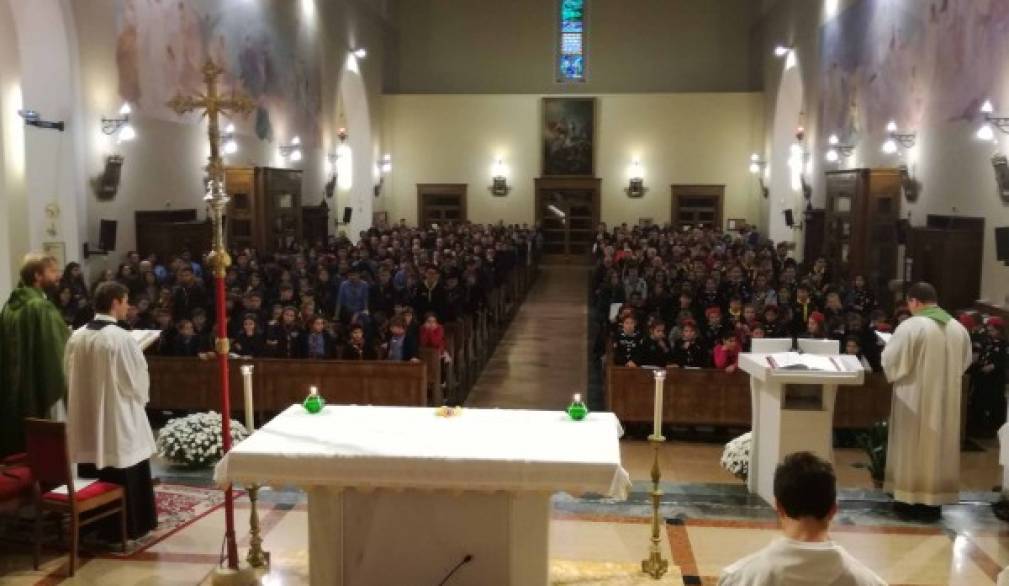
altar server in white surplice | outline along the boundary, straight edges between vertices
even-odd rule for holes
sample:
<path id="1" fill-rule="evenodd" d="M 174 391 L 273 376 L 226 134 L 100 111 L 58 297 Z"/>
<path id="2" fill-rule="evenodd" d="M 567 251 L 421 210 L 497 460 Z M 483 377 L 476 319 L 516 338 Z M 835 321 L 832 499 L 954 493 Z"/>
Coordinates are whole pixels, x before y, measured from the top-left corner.
<path id="1" fill-rule="evenodd" d="M 154 437 L 145 410 L 149 397 L 149 378 L 146 360 L 138 343 L 116 322 L 125 319 L 128 306 L 128 289 L 116 281 L 100 284 L 94 295 L 95 319 L 74 332 L 67 345 L 65 358 L 68 387 L 68 414 L 67 427 L 72 461 L 78 463 L 79 476 L 122 485 L 126 494 L 127 532 L 131 539 L 136 539 L 157 526 L 157 519 L 149 459 L 155 451 Z M 102 530 L 102 534 L 115 539 L 117 516 L 111 516 L 109 525 Z"/>
<path id="2" fill-rule="evenodd" d="M 887 586 L 881 578 L 830 538 L 829 527 L 838 509 L 836 499 L 836 477 L 831 464 L 808 452 L 799 452 L 788 455 L 775 471 L 774 484 L 775 507 L 778 515 L 782 535 L 764 548 L 735 562 L 723 570 L 718 585 L 726 586 Z"/>
<path id="3" fill-rule="evenodd" d="M 882 365 L 888 380 L 893 383 L 893 393 L 886 468 L 885 490 L 892 491 L 899 505 L 898 513 L 914 505 L 914 513 L 937 518 L 940 505 L 957 502 L 959 494 L 960 438 L 962 377 L 972 361 L 970 335 L 960 323 L 936 305 L 937 293 L 928 283 L 917 283 L 908 290 L 908 306 L 913 316 L 899 325 L 882 353 Z"/>

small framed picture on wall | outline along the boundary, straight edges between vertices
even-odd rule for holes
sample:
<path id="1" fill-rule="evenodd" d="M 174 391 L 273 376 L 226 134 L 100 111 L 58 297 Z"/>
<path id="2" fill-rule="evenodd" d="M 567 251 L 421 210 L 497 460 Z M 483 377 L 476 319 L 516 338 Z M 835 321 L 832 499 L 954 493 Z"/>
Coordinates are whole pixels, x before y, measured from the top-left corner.
<path id="1" fill-rule="evenodd" d="M 726 229 L 728 231 L 738 231 L 743 229 L 747 224 L 746 219 L 740 219 L 736 218 L 734 219 L 728 219 Z"/>

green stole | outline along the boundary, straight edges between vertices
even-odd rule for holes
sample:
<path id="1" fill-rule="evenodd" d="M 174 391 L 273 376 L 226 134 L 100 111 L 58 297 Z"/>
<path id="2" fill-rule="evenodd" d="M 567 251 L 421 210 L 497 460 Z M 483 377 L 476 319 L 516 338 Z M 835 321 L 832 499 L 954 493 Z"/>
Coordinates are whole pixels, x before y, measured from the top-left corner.
<path id="1" fill-rule="evenodd" d="M 943 326 L 953 319 L 951 315 L 943 309 L 937 306 L 929 306 L 919 311 L 916 315 L 930 318 Z"/>

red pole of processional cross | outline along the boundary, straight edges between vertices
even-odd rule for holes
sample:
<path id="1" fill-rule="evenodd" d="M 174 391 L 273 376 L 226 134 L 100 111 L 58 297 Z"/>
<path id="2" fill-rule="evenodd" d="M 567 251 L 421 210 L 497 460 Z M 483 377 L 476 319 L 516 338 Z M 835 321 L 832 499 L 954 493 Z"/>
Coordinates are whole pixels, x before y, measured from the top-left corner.
<path id="1" fill-rule="evenodd" d="M 221 398 L 222 432 L 222 450 L 224 455 L 230 451 L 232 443 L 231 431 L 230 404 L 229 356 L 225 291 L 225 275 L 229 260 L 222 248 L 214 252 L 214 257 L 223 256 L 222 258 L 211 258 L 214 269 L 215 289 L 215 316 L 217 332 L 217 343 L 215 348 L 219 367 Z M 238 569 L 238 552 L 235 534 L 234 511 L 234 498 L 232 485 L 228 484 L 225 490 L 225 499 L 224 504 L 226 528 L 226 540 L 228 567 L 232 569 Z"/>

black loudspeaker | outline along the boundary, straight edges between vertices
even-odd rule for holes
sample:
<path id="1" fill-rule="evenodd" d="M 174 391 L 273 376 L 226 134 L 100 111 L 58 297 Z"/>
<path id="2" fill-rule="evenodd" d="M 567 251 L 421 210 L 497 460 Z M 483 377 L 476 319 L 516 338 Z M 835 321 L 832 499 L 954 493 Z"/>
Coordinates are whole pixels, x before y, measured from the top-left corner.
<path id="1" fill-rule="evenodd" d="M 791 228 L 795 225 L 794 219 L 793 210 L 789 209 L 783 210 L 783 212 L 786 225 Z"/>
<path id="2" fill-rule="evenodd" d="M 995 227 L 996 255 L 998 260 L 1004 262 L 1009 263 L 1009 227 Z"/>
<path id="3" fill-rule="evenodd" d="M 902 219 L 897 221 L 895 226 L 897 243 L 899 245 L 908 245 L 908 237 L 910 230 L 910 222 L 906 219 Z"/>
<path id="4" fill-rule="evenodd" d="M 345 207 L 343 213 L 343 217 L 342 224 L 348 224 L 351 222 L 352 214 L 352 207 Z"/>
<path id="5" fill-rule="evenodd" d="M 117 221 L 113 220 L 109 220 L 101 219 L 100 221 L 99 236 L 99 248 L 104 251 L 112 251 L 116 249 L 117 227 Z"/>

